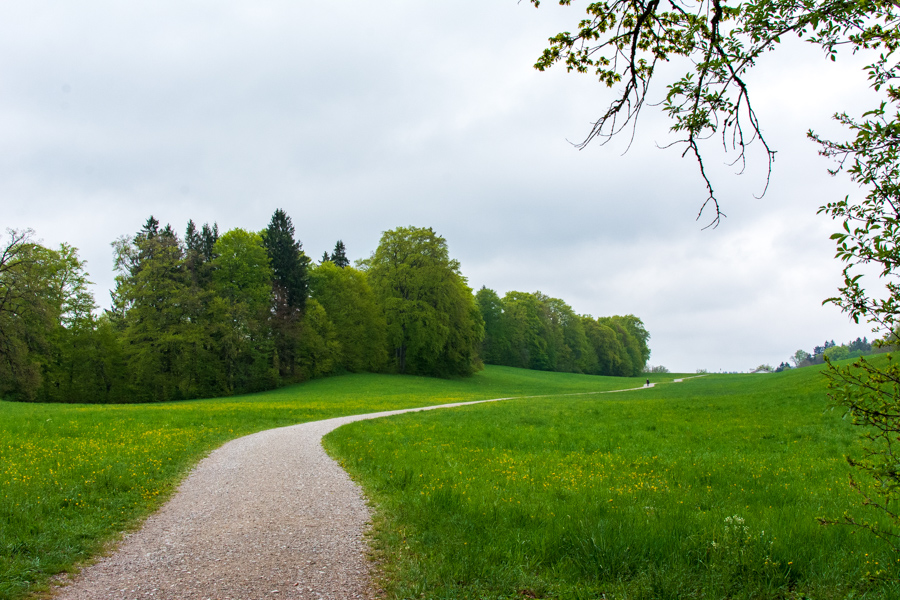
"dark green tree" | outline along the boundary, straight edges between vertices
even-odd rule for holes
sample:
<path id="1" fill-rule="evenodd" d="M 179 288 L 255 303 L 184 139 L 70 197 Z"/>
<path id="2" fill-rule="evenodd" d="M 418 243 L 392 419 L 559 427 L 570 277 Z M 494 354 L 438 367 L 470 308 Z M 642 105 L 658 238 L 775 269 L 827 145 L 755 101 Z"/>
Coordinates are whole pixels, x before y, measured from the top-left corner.
<path id="1" fill-rule="evenodd" d="M 200 237 L 200 244 L 199 251 L 204 262 L 209 262 L 215 258 L 215 245 L 219 236 L 219 232 L 217 223 L 214 223 L 212 227 L 205 223 L 201 228 Z"/>
<path id="2" fill-rule="evenodd" d="M 302 244 L 295 239 L 295 229 L 289 216 L 282 209 L 276 209 L 267 228 L 262 234 L 264 245 L 268 253 L 274 274 L 273 288 L 278 310 L 303 310 L 308 294 L 308 270 L 309 260 L 302 249 Z"/>
<path id="3" fill-rule="evenodd" d="M 194 282 L 199 286 L 201 277 L 205 274 L 203 272 L 203 267 L 207 262 L 203 252 L 203 239 L 193 220 L 189 220 L 185 230 L 184 243 L 185 267 L 191 275 Z"/>
<path id="4" fill-rule="evenodd" d="M 189 252 L 200 252 L 202 247 L 203 238 L 197 229 L 195 224 L 191 218 L 187 224 L 184 238 L 186 250 Z"/>
<path id="5" fill-rule="evenodd" d="M 202 392 L 222 393 L 222 382 L 211 384 L 210 379 L 198 377 L 199 366 L 209 364 L 206 360 L 211 344 L 207 338 L 208 331 L 202 320 L 205 298 L 197 293 L 184 263 L 184 248 L 170 227 L 159 230 L 153 217 L 133 239 L 122 238 L 115 243 L 117 274 L 112 318 L 121 330 L 123 354 L 127 364 L 132 397 L 136 400 L 159 401 L 195 397 Z"/>
<path id="6" fill-rule="evenodd" d="M 0 396 L 21 400 L 58 401 L 110 401 L 115 395 L 114 385 L 120 378 L 104 371 L 106 346 L 99 340 L 95 330 L 94 300 L 88 288 L 88 276 L 75 248 L 65 244 L 54 250 L 33 242 L 31 231 L 8 231 L 8 240 L 0 256 Z"/>
<path id="7" fill-rule="evenodd" d="M 308 294 L 308 268 L 309 260 L 303 251 L 300 242 L 295 239 L 295 229 L 289 216 L 279 208 L 273 215 L 268 227 L 262 234 L 263 242 L 268 254 L 273 273 L 272 288 L 271 326 L 274 338 L 279 370 L 282 377 L 290 381 L 297 380 L 303 376 L 297 372 L 297 349 L 300 343 L 303 326 L 303 314 Z"/>
<path id="8" fill-rule="evenodd" d="M 49 321 L 49 327 L 44 334 L 47 343 L 42 356 L 42 386 L 39 397 L 43 401 L 79 402 L 99 392 L 96 367 L 99 359 L 94 334 L 95 325 L 94 314 L 96 306 L 92 295 L 87 286 L 91 283 L 84 269 L 85 263 L 78 256 L 76 249 L 63 243 L 58 250 L 42 249 L 43 261 L 40 286 Z"/>
<path id="9" fill-rule="evenodd" d="M 35 320 L 42 329 L 48 320 L 34 288 L 27 283 L 37 262 L 32 230 L 8 230 L 0 258 L 0 396 L 10 395 L 25 398 L 33 398 L 40 383 L 40 367 L 30 356 L 28 338 L 29 320 Z"/>
<path id="10" fill-rule="evenodd" d="M 629 314 L 624 316 L 614 317 L 628 332 L 635 341 L 639 351 L 640 359 L 637 359 L 642 368 L 649 360 L 651 353 L 649 346 L 650 335 L 641 319 L 633 315 Z"/>
<path id="11" fill-rule="evenodd" d="M 137 237 L 144 239 L 154 239 L 159 233 L 159 221 L 151 215 L 145 223 L 141 230 L 139 232 Z"/>
<path id="12" fill-rule="evenodd" d="M 549 335 L 548 348 L 555 371 L 585 373 L 593 362 L 591 348 L 589 344 L 580 318 L 566 302 L 537 293 L 537 297 L 542 303 Z"/>
<path id="13" fill-rule="evenodd" d="M 639 338 L 632 333 L 633 320 L 629 317 L 613 316 L 598 319 L 599 323 L 608 327 L 613 331 L 618 341 L 619 346 L 622 350 L 619 355 L 619 360 L 617 366 L 617 371 L 611 374 L 619 376 L 640 376 L 646 363 Z"/>
<path id="14" fill-rule="evenodd" d="M 350 262 L 346 255 L 346 249 L 344 244 L 340 239 L 336 243 L 330 259 L 335 265 L 341 268 L 349 266 Z"/>

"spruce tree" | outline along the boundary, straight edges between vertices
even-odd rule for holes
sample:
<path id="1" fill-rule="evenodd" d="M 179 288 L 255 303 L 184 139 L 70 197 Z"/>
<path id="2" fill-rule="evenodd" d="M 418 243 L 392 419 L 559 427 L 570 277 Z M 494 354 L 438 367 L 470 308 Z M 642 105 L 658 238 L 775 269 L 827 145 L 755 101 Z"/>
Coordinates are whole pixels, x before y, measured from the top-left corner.
<path id="1" fill-rule="evenodd" d="M 295 230 L 290 218 L 283 210 L 277 209 L 273 215 L 269 225 L 263 235 L 264 244 L 269 255 L 274 273 L 273 287 L 277 296 L 282 296 L 284 304 L 289 308 L 302 310 L 305 306 L 308 287 L 308 266 L 309 260 L 302 249 L 302 244 L 294 239 Z"/>
<path id="2" fill-rule="evenodd" d="M 320 262 L 320 264 L 331 261 L 331 257 L 329 257 L 329 254 L 325 251 L 322 258 Z"/>
<path id="3" fill-rule="evenodd" d="M 157 220 L 151 215 L 145 223 L 143 227 L 138 233 L 138 237 L 141 237 L 145 239 L 151 239 L 157 236 L 159 232 L 159 221 Z"/>
<path id="4" fill-rule="evenodd" d="M 172 224 L 167 224 L 160 233 L 160 236 L 167 240 L 167 242 L 177 241 L 177 235 L 171 225 Z"/>
<path id="5" fill-rule="evenodd" d="M 199 252 L 201 248 L 202 240 L 201 234 L 197 230 L 195 224 L 192 219 L 188 221 L 184 239 L 186 247 L 189 252 Z"/>
<path id="6" fill-rule="evenodd" d="M 272 287 L 272 313 L 271 324 L 280 375 L 290 381 L 303 375 L 297 371 L 298 349 L 300 345 L 308 287 L 308 266 L 309 260 L 303 252 L 301 244 L 294 239 L 294 228 L 290 218 L 279 208 L 273 215 L 269 225 L 263 232 L 263 242 L 270 260 L 273 274 Z"/>
<path id="7" fill-rule="evenodd" d="M 193 220 L 189 220 L 186 228 L 184 240 L 185 248 L 185 267 L 190 271 L 196 283 L 199 268 L 204 262 L 201 250 L 202 250 L 203 239 Z"/>
<path id="8" fill-rule="evenodd" d="M 343 268 L 349 266 L 350 263 L 346 255 L 346 249 L 344 244 L 340 239 L 336 243 L 330 259 L 336 266 Z"/>
<path id="9" fill-rule="evenodd" d="M 215 256 L 215 245 L 218 239 L 219 235 L 217 223 L 214 223 L 211 229 L 206 223 L 202 226 L 200 235 L 201 239 L 200 252 L 205 262 L 211 261 Z"/>

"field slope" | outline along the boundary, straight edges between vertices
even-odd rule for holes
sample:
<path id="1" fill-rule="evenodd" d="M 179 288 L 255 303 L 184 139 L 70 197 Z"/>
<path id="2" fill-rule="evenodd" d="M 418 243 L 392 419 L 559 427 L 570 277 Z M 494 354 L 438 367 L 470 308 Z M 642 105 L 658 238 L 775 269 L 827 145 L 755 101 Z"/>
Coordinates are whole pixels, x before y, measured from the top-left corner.
<path id="1" fill-rule="evenodd" d="M 637 386 L 642 382 L 628 379 L 540 373 L 499 367 L 491 367 L 471 378 L 452 380 L 361 374 L 319 380 L 270 392 L 239 397 L 174 403 L 134 405 L 80 405 L 0 403 L 0 600 L 19 599 L 45 586 L 49 578 L 96 554 L 112 539 L 161 505 L 190 467 L 211 450 L 230 439 L 266 429 L 337 416 L 496 397 L 579 392 Z"/>
<path id="2" fill-rule="evenodd" d="M 385 573 L 381 584 L 389 598 L 795 598 L 898 597 L 900 589 L 880 577 L 897 579 L 899 556 L 870 535 L 846 528 L 819 526 L 816 516 L 838 516 L 860 504 L 849 488 L 845 454 L 855 451 L 857 433 L 838 411 L 828 409 L 822 375 L 817 367 L 770 375 L 715 375 L 637 392 L 524 399 L 356 423 L 337 430 L 325 439 L 326 447 L 362 485 L 379 510 L 373 538 Z"/>

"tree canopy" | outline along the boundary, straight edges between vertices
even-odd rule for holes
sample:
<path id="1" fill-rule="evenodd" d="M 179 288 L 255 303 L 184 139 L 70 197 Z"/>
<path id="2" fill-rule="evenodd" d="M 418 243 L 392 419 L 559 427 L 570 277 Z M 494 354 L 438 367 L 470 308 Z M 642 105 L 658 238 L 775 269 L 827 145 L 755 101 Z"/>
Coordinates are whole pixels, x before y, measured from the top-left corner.
<path id="1" fill-rule="evenodd" d="M 459 271 L 459 262 L 449 258 L 446 240 L 429 228 L 401 227 L 384 233 L 376 251 L 363 263 L 374 291 L 382 304 L 387 323 L 387 336 L 394 368 L 401 373 L 433 375 L 468 375 L 480 369 L 479 348 L 483 334 L 483 323 L 466 280 Z"/>
<path id="2" fill-rule="evenodd" d="M 641 320 L 632 315 L 595 319 L 589 315 L 577 315 L 569 305 L 562 300 L 541 294 L 511 291 L 501 299 L 493 290 L 483 287 L 475 296 L 485 323 L 485 331 L 482 355 L 486 363 L 533 369 L 615 376 L 635 376 L 641 374 L 650 356 L 649 336 Z"/>
<path id="3" fill-rule="evenodd" d="M 563 301 L 540 294 L 509 293 L 503 299 L 486 287 L 473 295 L 457 261 L 450 258 L 446 240 L 429 228 L 403 227 L 385 232 L 376 251 L 358 269 L 349 266 L 342 241 L 336 244 L 332 259 L 310 268 L 288 216 L 280 209 L 264 231 L 235 228 L 220 234 L 217 226 L 188 221 L 182 240 L 171 226 L 151 216 L 137 232 L 113 241 L 116 277 L 110 308 L 99 315 L 88 287 L 87 275 L 75 249 L 65 244 L 54 250 L 35 242 L 31 231 L 10 231 L 0 254 L 0 396 L 5 399 L 74 402 L 147 402 L 218 396 L 256 391 L 341 372 L 394 372 L 446 377 L 471 375 L 486 362 L 538 369 L 617 375 L 638 374 L 646 358 L 638 358 L 648 337 L 640 320 L 630 316 L 599 319 L 578 315 Z"/>

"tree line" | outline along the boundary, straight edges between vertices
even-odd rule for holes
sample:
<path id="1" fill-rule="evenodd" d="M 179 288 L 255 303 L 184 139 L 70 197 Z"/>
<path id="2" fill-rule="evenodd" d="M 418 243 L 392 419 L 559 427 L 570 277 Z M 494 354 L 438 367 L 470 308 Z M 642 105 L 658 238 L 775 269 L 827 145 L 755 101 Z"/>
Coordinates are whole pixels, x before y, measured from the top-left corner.
<path id="1" fill-rule="evenodd" d="M 800 368 L 808 366 L 823 364 L 826 359 L 833 361 L 858 358 L 872 354 L 889 352 L 896 349 L 889 338 L 870 341 L 865 337 L 857 337 L 856 339 L 838 346 L 833 340 L 825 341 L 823 345 L 814 347 L 811 353 L 801 349 L 797 350 L 790 358 L 794 368 Z M 784 370 L 792 367 L 789 363 L 783 362 L 776 371 Z"/>
<path id="2" fill-rule="evenodd" d="M 578 315 L 562 300 L 547 296 L 539 292 L 531 293 L 511 291 L 501 299 L 494 290 L 484 287 L 476 295 L 476 300 L 485 324 L 485 332 L 482 350 L 485 363 L 541 370 L 620 376 L 638 376 L 643 372 L 650 355 L 648 343 L 650 337 L 641 320 L 632 315 L 594 318 L 589 315 Z"/>
<path id="3" fill-rule="evenodd" d="M 151 216 L 139 231 L 113 242 L 116 276 L 109 309 L 98 311 L 83 263 L 74 247 L 64 244 L 54 251 L 34 241 L 32 231 L 10 231 L 0 257 L 0 398 L 29 401 L 72 402 L 148 402 L 219 396 L 254 392 L 339 372 L 384 372 L 445 377 L 472 375 L 486 363 L 538 369 L 614 375 L 638 375 L 649 356 L 647 331 L 634 316 L 597 318 L 576 315 L 562 300 L 512 291 L 502 299 L 486 287 L 474 295 L 457 262 L 449 257 L 446 240 L 429 228 L 401 227 L 384 233 L 372 256 L 351 266 L 342 240 L 316 264 L 306 256 L 289 215 L 277 209 L 266 228 L 258 232 L 237 228 L 221 234 L 216 225 L 188 223 L 183 237 Z"/>

